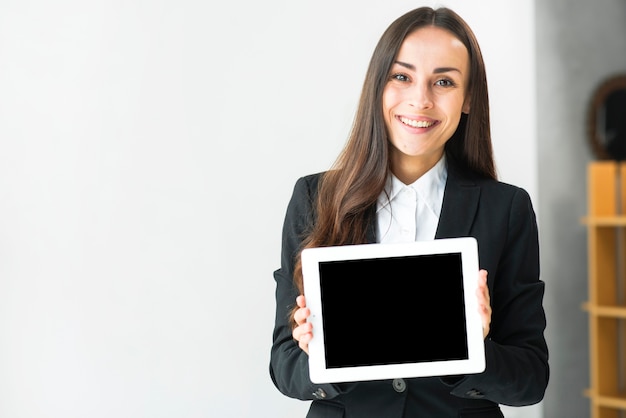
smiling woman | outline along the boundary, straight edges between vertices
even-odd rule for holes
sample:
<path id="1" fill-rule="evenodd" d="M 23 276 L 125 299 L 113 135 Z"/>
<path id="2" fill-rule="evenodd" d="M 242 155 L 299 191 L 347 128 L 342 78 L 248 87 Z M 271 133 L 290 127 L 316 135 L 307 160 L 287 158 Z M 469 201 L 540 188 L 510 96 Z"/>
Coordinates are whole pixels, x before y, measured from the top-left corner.
<path id="1" fill-rule="evenodd" d="M 426 7 L 410 11 L 393 22 L 381 37 L 371 59 L 351 133 L 332 170 L 300 178 L 296 184 L 284 220 L 281 266 L 274 274 L 276 282 L 276 316 L 270 367 L 271 378 L 278 389 L 289 397 L 313 401 L 307 417 L 365 418 L 376 417 L 503 417 L 499 404 L 518 406 L 536 404 L 543 398 L 549 377 L 548 352 L 544 334 L 546 322 L 543 306 L 544 283 L 539 279 L 539 251 L 536 218 L 529 195 L 524 189 L 497 181 L 492 153 L 487 85 L 482 54 L 473 33 L 463 19 L 449 8 L 434 9 Z M 406 379 L 403 375 L 390 380 L 317 384 L 311 382 L 308 366 L 308 345 L 318 334 L 312 327 L 302 285 L 301 251 L 308 248 L 358 244 L 418 241 L 469 236 L 477 239 L 481 269 L 475 295 L 482 324 L 486 369 L 478 374 Z M 348 336 L 356 329 L 362 329 L 369 312 L 352 312 L 341 325 Z M 451 278 L 443 272 L 414 271 L 410 280 L 438 281 L 445 289 Z M 443 300 L 451 295 L 430 293 L 419 285 L 413 300 Z M 356 353 L 369 336 L 355 333 L 353 349 Z M 397 273 L 390 268 L 380 279 L 380 286 Z M 401 311 L 412 312 L 410 305 Z M 432 315 L 447 315 L 436 310 Z"/>

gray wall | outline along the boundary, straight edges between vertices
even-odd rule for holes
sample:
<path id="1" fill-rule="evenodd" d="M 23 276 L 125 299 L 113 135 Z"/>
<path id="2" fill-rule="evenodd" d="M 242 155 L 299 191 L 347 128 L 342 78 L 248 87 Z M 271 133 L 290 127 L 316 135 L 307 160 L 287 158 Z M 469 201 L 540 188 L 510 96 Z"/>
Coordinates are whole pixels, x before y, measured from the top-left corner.
<path id="1" fill-rule="evenodd" d="M 548 317 L 547 336 L 551 352 L 552 377 L 544 402 L 544 417 L 589 417 L 589 400 L 581 394 L 589 385 L 588 319 L 585 312 L 581 310 L 581 304 L 587 300 L 587 233 L 580 220 L 586 213 L 586 166 L 593 158 L 586 133 L 587 106 L 595 88 L 607 77 L 617 73 L 626 73 L 626 3 L 622 0 L 597 0 L 592 2 L 583 0 L 543 0 L 535 2 L 536 17 L 537 119 L 540 230 L 542 247 L 542 276 L 547 285 L 545 305 Z"/>

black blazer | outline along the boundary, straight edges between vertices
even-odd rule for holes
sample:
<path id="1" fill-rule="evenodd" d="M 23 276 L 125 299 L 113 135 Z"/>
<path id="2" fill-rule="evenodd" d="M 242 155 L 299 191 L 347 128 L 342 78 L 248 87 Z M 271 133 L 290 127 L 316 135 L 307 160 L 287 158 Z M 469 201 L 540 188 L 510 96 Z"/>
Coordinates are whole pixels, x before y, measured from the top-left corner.
<path id="1" fill-rule="evenodd" d="M 493 180 L 483 179 L 459 169 L 448 159 L 448 175 L 436 238 L 471 236 L 478 240 L 480 268 L 487 269 L 492 309 L 490 333 L 485 341 L 486 369 L 483 373 L 465 376 L 403 379 L 337 384 L 313 385 L 308 376 L 308 358 L 293 339 L 289 315 L 298 293 L 293 284 L 293 267 L 303 234 L 314 220 L 313 210 L 320 173 L 298 179 L 288 206 L 283 229 L 281 267 L 274 272 L 276 283 L 276 318 L 270 364 L 270 375 L 277 388 L 289 397 L 305 400 L 313 400 L 307 418 L 373 418 L 420 417 L 443 418 L 471 417 L 478 418 L 503 417 L 498 404 L 520 406 L 538 403 L 543 397 L 549 379 L 548 350 L 543 333 L 546 325 L 543 305 L 544 284 L 539 278 L 539 254 L 536 218 L 529 195 L 523 189 Z M 369 237 L 375 243 L 374 224 Z"/>

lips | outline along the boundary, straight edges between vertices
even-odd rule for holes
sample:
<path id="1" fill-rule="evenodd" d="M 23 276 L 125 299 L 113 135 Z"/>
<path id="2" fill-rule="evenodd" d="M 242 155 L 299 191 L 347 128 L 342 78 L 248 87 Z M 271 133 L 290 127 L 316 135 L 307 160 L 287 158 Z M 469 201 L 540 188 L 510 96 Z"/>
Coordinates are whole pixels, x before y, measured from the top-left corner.
<path id="1" fill-rule="evenodd" d="M 404 124 L 411 127 L 416 128 L 428 128 L 435 124 L 435 122 L 433 121 L 418 120 L 412 119 L 405 117 L 399 117 L 399 120 Z"/>

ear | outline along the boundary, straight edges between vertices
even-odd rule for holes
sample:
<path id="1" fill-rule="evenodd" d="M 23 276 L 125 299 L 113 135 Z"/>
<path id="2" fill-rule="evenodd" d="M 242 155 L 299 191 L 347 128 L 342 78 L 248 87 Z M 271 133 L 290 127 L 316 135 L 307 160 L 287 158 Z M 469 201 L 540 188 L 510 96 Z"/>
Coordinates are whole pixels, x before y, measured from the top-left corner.
<path id="1" fill-rule="evenodd" d="M 462 112 L 466 114 L 469 114 L 470 110 L 470 100 L 471 102 L 469 95 L 465 98 L 464 104 L 463 102 Z"/>

